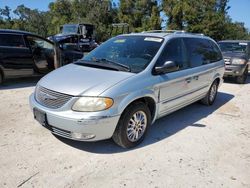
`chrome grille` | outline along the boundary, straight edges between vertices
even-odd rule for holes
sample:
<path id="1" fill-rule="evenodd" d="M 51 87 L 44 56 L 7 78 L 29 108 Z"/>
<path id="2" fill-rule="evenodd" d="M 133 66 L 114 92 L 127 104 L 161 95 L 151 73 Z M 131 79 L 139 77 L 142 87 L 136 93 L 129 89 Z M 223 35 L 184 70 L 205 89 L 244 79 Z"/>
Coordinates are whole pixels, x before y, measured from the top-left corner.
<path id="1" fill-rule="evenodd" d="M 58 108 L 62 107 L 65 104 L 73 97 L 70 95 L 65 94 L 53 91 L 40 86 L 37 86 L 35 93 L 35 97 L 37 101 L 37 102 L 46 107 L 55 109 Z"/>
<path id="2" fill-rule="evenodd" d="M 231 60 L 229 58 L 225 58 L 225 60 L 224 58 L 225 64 L 231 64 Z"/>

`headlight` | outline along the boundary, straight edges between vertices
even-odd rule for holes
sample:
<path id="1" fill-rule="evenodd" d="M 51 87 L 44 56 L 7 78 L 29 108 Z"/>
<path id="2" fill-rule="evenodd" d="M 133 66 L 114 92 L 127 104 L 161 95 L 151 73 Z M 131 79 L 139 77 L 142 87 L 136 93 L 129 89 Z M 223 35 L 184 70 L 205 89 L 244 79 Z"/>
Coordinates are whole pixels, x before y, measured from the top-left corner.
<path id="1" fill-rule="evenodd" d="M 113 105 L 113 100 L 111 98 L 97 97 L 81 97 L 76 101 L 72 107 L 72 110 L 76 111 L 87 112 L 92 112 L 105 110 L 109 108 Z"/>
<path id="2" fill-rule="evenodd" d="M 232 64 L 241 65 L 245 64 L 245 59 L 234 58 L 232 61 Z"/>

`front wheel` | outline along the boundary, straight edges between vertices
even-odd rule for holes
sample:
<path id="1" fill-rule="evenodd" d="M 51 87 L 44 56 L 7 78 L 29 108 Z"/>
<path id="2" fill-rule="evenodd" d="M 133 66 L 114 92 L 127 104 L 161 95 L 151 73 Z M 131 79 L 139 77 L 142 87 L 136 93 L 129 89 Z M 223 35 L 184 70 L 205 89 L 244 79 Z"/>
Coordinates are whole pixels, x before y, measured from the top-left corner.
<path id="1" fill-rule="evenodd" d="M 247 67 L 242 75 L 236 77 L 236 83 L 240 84 L 244 84 L 247 78 L 248 74 L 248 67 Z"/>
<path id="2" fill-rule="evenodd" d="M 115 131 L 112 137 L 115 143 L 124 148 L 129 148 L 134 147 L 140 143 L 144 138 L 148 128 L 151 123 L 151 115 L 147 105 L 141 102 L 137 102 L 128 106 L 122 114 Z"/>
<path id="3" fill-rule="evenodd" d="M 206 105 L 209 106 L 213 104 L 216 98 L 218 89 L 218 81 L 214 81 L 205 97 L 201 100 L 201 104 L 202 103 Z"/>

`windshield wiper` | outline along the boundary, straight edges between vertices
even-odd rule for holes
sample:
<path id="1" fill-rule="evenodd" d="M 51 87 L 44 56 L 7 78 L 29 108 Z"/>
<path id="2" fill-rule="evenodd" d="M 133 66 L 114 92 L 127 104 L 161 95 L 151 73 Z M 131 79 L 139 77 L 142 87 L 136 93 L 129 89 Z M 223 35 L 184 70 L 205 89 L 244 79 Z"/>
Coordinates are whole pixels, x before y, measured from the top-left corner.
<path id="1" fill-rule="evenodd" d="M 131 68 L 129 66 L 116 62 L 103 58 L 101 58 L 99 59 L 94 57 L 91 59 L 95 62 L 105 62 L 109 64 L 114 64 L 112 65 L 118 66 L 123 68 L 123 71 L 125 68 L 125 71 L 131 72 Z"/>

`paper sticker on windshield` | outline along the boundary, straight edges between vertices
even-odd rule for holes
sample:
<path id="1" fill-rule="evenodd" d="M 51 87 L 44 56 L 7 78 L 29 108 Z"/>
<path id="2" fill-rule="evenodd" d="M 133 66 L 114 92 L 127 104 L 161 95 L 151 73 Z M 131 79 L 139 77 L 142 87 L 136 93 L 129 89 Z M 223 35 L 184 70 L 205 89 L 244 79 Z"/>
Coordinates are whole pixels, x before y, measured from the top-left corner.
<path id="1" fill-rule="evenodd" d="M 150 37 L 147 37 L 143 40 L 146 41 L 159 42 L 163 41 L 162 40 L 161 38 Z"/>
<path id="2" fill-rule="evenodd" d="M 113 42 L 115 43 L 124 43 L 125 41 L 125 39 L 118 39 Z"/>
<path id="3" fill-rule="evenodd" d="M 243 45 L 247 46 L 247 43 L 239 43 L 239 45 Z"/>

